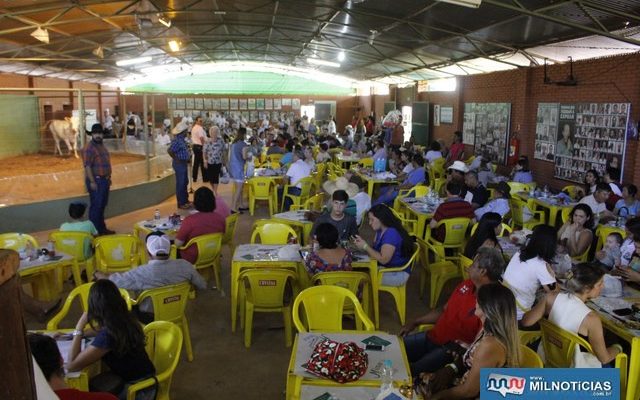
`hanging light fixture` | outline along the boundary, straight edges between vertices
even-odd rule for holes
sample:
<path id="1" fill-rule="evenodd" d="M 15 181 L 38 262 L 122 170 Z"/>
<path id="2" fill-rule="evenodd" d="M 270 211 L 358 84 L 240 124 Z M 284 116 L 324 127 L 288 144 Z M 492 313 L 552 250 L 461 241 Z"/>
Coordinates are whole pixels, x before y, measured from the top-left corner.
<path id="1" fill-rule="evenodd" d="M 36 30 L 31 33 L 31 36 L 35 38 L 40 41 L 48 44 L 49 42 L 49 35 L 47 30 L 40 27 L 39 26 Z"/>
<path id="2" fill-rule="evenodd" d="M 346 56 L 344 51 L 340 51 L 338 54 L 338 61 L 342 62 L 343 61 L 345 60 Z"/>
<path id="3" fill-rule="evenodd" d="M 101 59 L 105 58 L 104 57 L 104 53 L 103 48 L 102 46 L 98 46 L 97 48 L 92 51 L 92 55 L 93 54 L 97 57 Z"/>
<path id="4" fill-rule="evenodd" d="M 158 22 L 165 26 L 165 27 L 170 28 L 172 23 L 171 19 L 170 19 L 163 17 L 159 17 L 158 20 Z"/>
<path id="5" fill-rule="evenodd" d="M 168 42 L 169 47 L 172 52 L 177 52 L 180 50 L 180 46 L 179 42 L 175 40 L 172 40 Z"/>

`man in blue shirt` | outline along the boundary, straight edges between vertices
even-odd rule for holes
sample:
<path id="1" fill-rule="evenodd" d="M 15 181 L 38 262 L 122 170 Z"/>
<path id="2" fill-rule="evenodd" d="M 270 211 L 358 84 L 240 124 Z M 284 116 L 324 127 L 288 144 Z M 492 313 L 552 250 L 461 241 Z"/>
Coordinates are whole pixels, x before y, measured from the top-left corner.
<path id="1" fill-rule="evenodd" d="M 390 186 L 386 187 L 372 205 L 383 204 L 391 205 L 401 189 L 409 189 L 417 185 L 423 184 L 425 181 L 424 159 L 421 154 L 417 153 L 412 156 L 411 161 L 414 168 L 408 175 L 404 182 L 398 186 Z"/>
<path id="2" fill-rule="evenodd" d="M 189 147 L 185 139 L 188 130 L 188 126 L 181 122 L 176 125 L 172 132 L 174 136 L 167 151 L 172 158 L 172 166 L 175 172 L 176 178 L 176 195 L 178 208 L 183 209 L 188 209 L 192 207 L 188 200 L 188 194 L 187 190 L 188 182 L 188 163 L 191 158 Z"/>

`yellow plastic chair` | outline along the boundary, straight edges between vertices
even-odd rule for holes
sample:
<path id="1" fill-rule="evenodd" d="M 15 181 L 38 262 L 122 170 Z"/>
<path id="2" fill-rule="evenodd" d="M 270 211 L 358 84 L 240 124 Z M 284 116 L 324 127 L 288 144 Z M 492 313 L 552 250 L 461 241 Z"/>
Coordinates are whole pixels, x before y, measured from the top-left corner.
<path id="1" fill-rule="evenodd" d="M 571 212 L 574 209 L 571 207 L 563 207 L 561 210 L 561 219 L 563 224 L 567 222 L 569 220 Z"/>
<path id="2" fill-rule="evenodd" d="M 26 247 L 28 242 L 32 247 L 34 249 L 38 249 L 39 247 L 37 240 L 32 236 L 27 234 L 17 233 L 5 233 L 0 235 L 0 248 L 5 249 L 9 249 L 17 251 Z"/>
<path id="3" fill-rule="evenodd" d="M 388 286 L 381 284 L 385 273 L 402 272 L 408 268 L 412 271 L 415 262 L 419 254 L 419 247 L 416 243 L 414 246 L 414 252 L 406 264 L 400 267 L 385 268 L 380 268 L 378 271 L 378 292 L 386 292 L 391 294 L 395 301 L 401 325 L 405 325 L 406 307 L 406 283 L 401 286 Z"/>
<path id="4" fill-rule="evenodd" d="M 525 202 L 513 196 L 509 201 L 511 211 L 512 221 L 512 228 L 515 228 L 516 226 L 521 227 L 527 229 L 531 229 L 538 225 L 544 224 L 545 219 L 544 212 L 540 210 L 532 211 L 533 215 L 527 222 L 524 222 L 523 217 L 524 208 L 527 204 Z"/>
<path id="5" fill-rule="evenodd" d="M 81 277 L 80 270 L 80 266 L 84 266 L 88 281 L 93 275 L 93 257 L 85 258 L 86 254 L 85 250 L 93 246 L 94 239 L 92 235 L 86 232 L 78 231 L 55 231 L 50 233 L 49 240 L 53 241 L 56 249 L 72 256 L 75 262 L 71 265 L 75 284 L 77 287 L 83 283 Z M 60 278 L 64 278 L 64 274 L 60 274 Z"/>
<path id="6" fill-rule="evenodd" d="M 469 165 L 475 160 L 476 156 L 474 155 L 473 155 L 468 158 L 468 159 L 464 161 L 465 163 L 465 164 Z"/>
<path id="7" fill-rule="evenodd" d="M 393 209 L 406 218 L 406 210 L 401 200 L 410 195 L 417 198 L 426 196 L 430 191 L 429 186 L 423 185 L 417 185 L 412 188 L 400 190 L 393 203 Z"/>
<path id="8" fill-rule="evenodd" d="M 55 330 L 59 329 L 59 324 L 69 312 L 70 309 L 76 297 L 80 302 L 81 306 L 83 312 L 88 310 L 88 303 L 89 291 L 94 282 L 90 282 L 76 287 L 69 293 L 60 311 L 47 322 L 47 330 Z M 133 303 L 128 292 L 124 289 L 119 289 L 120 292 L 127 305 L 127 306 L 130 311 Z"/>
<path id="9" fill-rule="evenodd" d="M 286 304 L 285 295 L 287 287 L 294 287 L 297 281 L 297 275 L 295 271 L 280 269 L 246 269 L 238 277 L 240 292 L 240 320 L 244 330 L 244 345 L 247 349 L 251 346 L 253 318 L 254 312 L 279 312 L 283 314 L 286 347 L 290 347 L 292 343 L 292 315 L 291 304 Z"/>
<path id="10" fill-rule="evenodd" d="M 581 193 L 585 190 L 581 187 L 576 185 L 569 185 L 562 188 L 562 192 L 566 192 L 573 200 L 579 200 L 579 193 Z"/>
<path id="11" fill-rule="evenodd" d="M 541 338 L 541 331 L 539 330 L 530 331 L 518 330 L 519 341 L 521 345 L 525 345 L 525 346 Z M 519 303 L 517 303 L 518 308 L 522 309 L 519 305 Z M 525 310 L 523 308 L 523 311 L 527 311 Z"/>
<path id="12" fill-rule="evenodd" d="M 183 337 L 180 328 L 172 322 L 162 321 L 155 321 L 143 327 L 146 339 L 145 348 L 156 370 L 155 376 L 133 384 L 128 387 L 127 396 L 127 400 L 135 400 L 137 392 L 148 387 L 158 384 L 156 400 L 169 400 L 169 394 L 173 374 L 179 361 L 182 348 Z"/>
<path id="13" fill-rule="evenodd" d="M 417 236 L 419 236 L 417 232 L 418 221 L 414 219 L 408 218 L 407 218 L 396 210 L 390 207 L 389 208 L 396 218 L 398 218 L 403 226 L 407 231 L 410 234 Z"/>
<path id="14" fill-rule="evenodd" d="M 294 325 L 299 332 L 338 332 L 343 330 L 342 323 L 345 301 L 348 300 L 353 304 L 356 318 L 356 326 L 358 326 L 358 318 L 364 326 L 364 331 L 374 331 L 375 327 L 373 323 L 366 314 L 356 296 L 349 290 L 338 286 L 328 285 L 321 285 L 308 288 L 299 293 L 294 302 L 292 311 Z M 305 323 L 302 321 L 300 316 L 301 306 L 304 310 Z"/>
<path id="15" fill-rule="evenodd" d="M 457 217 L 459 218 L 449 218 L 438 221 L 436 227 L 432 229 L 430 225 L 427 228 L 427 232 L 425 236 L 427 242 L 436 255 L 438 259 L 445 259 L 445 250 L 448 249 L 452 250 L 455 255 L 461 251 L 465 244 L 466 235 L 471 221 L 469 218 Z M 438 230 L 441 226 L 445 226 L 445 237 L 443 241 L 439 241 L 433 236 L 433 232 Z"/>
<path id="16" fill-rule="evenodd" d="M 474 260 L 467 257 L 461 254 L 459 257 L 460 275 L 464 280 L 469 279 L 469 275 L 468 271 L 469 269 L 472 265 Z"/>
<path id="17" fill-rule="evenodd" d="M 94 243 L 95 247 L 95 264 L 96 270 L 107 273 L 118 272 L 123 272 L 140 265 L 142 247 L 139 238 L 128 234 L 116 234 L 114 235 L 102 236 L 95 239 Z"/>
<path id="18" fill-rule="evenodd" d="M 258 238 L 260 239 L 260 243 L 271 245 L 285 245 L 289 243 L 291 237 L 297 241 L 298 237 L 295 230 L 290 226 L 286 224 L 278 222 L 270 222 L 267 220 L 263 222 L 257 221 L 254 226 L 251 238 L 251 242 L 252 244 L 256 243 Z"/>
<path id="19" fill-rule="evenodd" d="M 223 233 L 214 233 L 195 237 L 191 239 L 183 246 L 178 248 L 178 250 L 185 250 L 193 245 L 197 246 L 198 254 L 196 261 L 193 264 L 196 270 L 207 270 L 210 266 L 213 272 L 216 285 L 222 295 L 224 294 L 220 280 L 220 254 L 221 252 Z M 208 275 L 208 272 L 205 272 L 205 279 Z"/>
<path id="20" fill-rule="evenodd" d="M 525 345 L 520 344 L 520 363 L 519 368 L 544 368 L 543 362 L 540 358 L 537 353 Z"/>
<path id="21" fill-rule="evenodd" d="M 249 207 L 250 215 L 254 216 L 255 205 L 256 201 L 263 200 L 268 202 L 268 208 L 270 216 L 274 214 L 277 203 L 277 197 L 274 180 L 269 177 L 254 177 L 249 180 Z"/>
<path id="22" fill-rule="evenodd" d="M 283 156 L 283 154 L 275 153 L 266 156 L 267 161 L 272 162 L 278 162 L 279 165 L 280 163 L 280 161 Z"/>
<path id="23" fill-rule="evenodd" d="M 573 333 L 565 330 L 559 327 L 546 319 L 541 319 L 540 323 L 542 335 L 542 344 L 545 354 L 545 366 L 556 368 L 573 368 L 574 354 L 576 350 L 576 346 L 580 346 L 588 352 L 593 353 L 592 347 L 588 341 Z M 616 368 L 627 369 L 627 354 L 621 353 L 616 356 L 615 363 Z"/>
<path id="24" fill-rule="evenodd" d="M 320 192 L 322 193 L 317 193 L 308 199 L 301 205 L 292 205 L 290 210 L 294 211 L 297 210 L 302 210 L 321 211 L 324 204 L 325 198 L 325 192 Z"/>
<path id="25" fill-rule="evenodd" d="M 185 282 L 179 284 L 149 289 L 144 291 L 134 300 L 135 304 L 140 305 L 146 300 L 151 301 L 153 306 L 154 321 L 166 321 L 174 323 L 181 328 L 185 343 L 188 361 L 193 361 L 193 352 L 188 322 L 185 313 L 191 287 L 191 283 Z"/>
<path id="26" fill-rule="evenodd" d="M 228 245 L 232 254 L 235 248 L 233 241 L 235 234 L 239 213 L 233 213 L 225 218 L 225 231 L 222 238 L 222 245 Z"/>
<path id="27" fill-rule="evenodd" d="M 507 224 L 503 222 L 501 225 L 501 230 L 498 236 L 504 236 L 506 231 L 508 233 L 506 234 L 511 234 L 513 230 L 514 229 Z M 477 222 L 472 226 L 470 235 L 473 236 L 479 224 L 479 222 Z"/>
<path id="28" fill-rule="evenodd" d="M 371 308 L 370 305 L 371 301 L 370 294 L 370 279 L 368 273 L 356 271 L 332 271 L 330 272 L 323 272 L 315 274 L 311 279 L 311 282 L 315 285 L 332 285 L 345 288 L 358 296 L 359 289 L 362 288 L 361 303 L 364 311 L 369 317 Z M 346 304 L 345 307 L 344 314 L 355 314 L 355 310 L 351 304 Z M 357 328 L 362 329 L 362 327 Z"/>
<path id="29" fill-rule="evenodd" d="M 446 178 L 442 177 L 440 178 L 436 178 L 431 182 L 433 182 L 432 187 L 431 185 L 433 191 L 441 197 L 445 195 L 444 190 L 446 183 Z"/>
<path id="30" fill-rule="evenodd" d="M 506 183 L 509 185 L 509 186 L 511 190 L 511 194 L 514 195 L 517 193 L 522 192 L 529 192 L 531 188 L 531 185 L 523 183 L 510 181 Z"/>
<path id="31" fill-rule="evenodd" d="M 291 199 L 293 205 L 299 205 L 304 203 L 313 193 L 314 181 L 313 177 L 309 176 L 299 180 L 296 185 L 285 185 L 283 193 L 281 208 L 284 212 L 284 203 L 286 198 Z M 297 184 L 301 184 L 301 191 L 299 195 L 296 195 L 288 193 L 288 189 L 297 185 Z"/>
<path id="32" fill-rule="evenodd" d="M 364 168 L 373 168 L 374 162 L 373 158 L 369 157 L 365 158 L 363 158 L 359 160 L 358 165 Z"/>
<path id="33" fill-rule="evenodd" d="M 327 164 L 325 163 L 317 163 L 316 166 L 316 170 L 313 174 L 314 182 L 315 187 L 318 188 L 322 187 L 322 184 L 324 180 L 325 174 L 327 168 Z"/>

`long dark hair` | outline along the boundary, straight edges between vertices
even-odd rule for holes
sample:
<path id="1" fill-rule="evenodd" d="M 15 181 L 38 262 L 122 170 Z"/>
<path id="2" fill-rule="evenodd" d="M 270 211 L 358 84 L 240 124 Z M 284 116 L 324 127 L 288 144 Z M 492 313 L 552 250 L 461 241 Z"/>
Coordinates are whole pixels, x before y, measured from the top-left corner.
<path id="1" fill-rule="evenodd" d="M 370 209 L 369 213 L 373 214 L 385 227 L 395 229 L 400 233 L 402 240 L 401 255 L 404 257 L 408 257 L 414 252 L 414 240 L 402 225 L 401 221 L 395 216 L 389 207 L 383 204 L 378 204 Z"/>
<path id="2" fill-rule="evenodd" d="M 247 131 L 245 127 L 240 127 L 237 132 L 234 140 L 233 143 L 236 143 L 240 141 L 244 141 L 245 139 L 246 133 Z"/>
<path id="3" fill-rule="evenodd" d="M 547 225 L 539 225 L 534 228 L 532 233 L 520 253 L 520 261 L 525 262 L 536 257 L 539 257 L 548 263 L 551 263 L 556 254 L 557 240 L 557 232 L 554 227 Z"/>
<path id="4" fill-rule="evenodd" d="M 597 186 L 597 184 L 601 182 L 601 179 L 599 173 L 594 169 L 590 169 L 586 171 L 585 176 L 584 184 L 585 188 L 585 196 L 589 195 L 591 190 L 591 185 L 586 182 L 586 178 L 587 174 L 591 173 L 595 177 L 595 181 L 593 185 Z"/>
<path id="5" fill-rule="evenodd" d="M 127 309 L 127 305 L 125 301 L 122 297 L 117 287 L 112 281 L 105 279 L 100 279 L 93 284 L 89 291 L 88 304 L 88 319 L 93 330 L 106 329 L 107 333 L 114 341 L 115 346 L 111 350 L 121 356 L 134 349 L 144 348 L 145 337 L 141 326 L 133 314 Z M 93 325 L 97 323 L 98 329 Z"/>
<path id="6" fill-rule="evenodd" d="M 593 229 L 594 225 L 593 214 L 591 207 L 586 204 L 580 203 L 575 206 L 571 211 L 569 216 L 569 220 L 572 224 L 574 222 L 573 219 L 576 210 L 580 210 L 584 212 L 587 219 L 583 226 L 588 229 Z"/>
<path id="7" fill-rule="evenodd" d="M 475 232 L 468 241 L 464 251 L 465 257 L 473 259 L 477 251 L 483 244 L 486 240 L 490 240 L 497 244 L 498 240 L 495 233 L 495 228 L 499 226 L 502 222 L 502 218 L 499 213 L 487 212 L 482 217 L 479 222 Z"/>

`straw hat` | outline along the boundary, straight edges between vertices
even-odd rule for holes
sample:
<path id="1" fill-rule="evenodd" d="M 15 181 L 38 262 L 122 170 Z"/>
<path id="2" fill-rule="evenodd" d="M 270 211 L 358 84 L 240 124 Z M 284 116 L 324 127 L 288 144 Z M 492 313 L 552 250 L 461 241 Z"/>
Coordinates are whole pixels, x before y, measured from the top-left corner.
<path id="1" fill-rule="evenodd" d="M 359 191 L 358 185 L 351 183 L 344 177 L 340 177 L 332 181 L 328 181 L 323 184 L 323 189 L 330 195 L 332 195 L 334 191 L 339 190 L 345 190 L 350 198 L 354 197 Z"/>
<path id="2" fill-rule="evenodd" d="M 451 170 L 455 170 L 464 173 L 468 172 L 469 170 L 466 164 L 462 161 L 458 161 L 460 160 L 456 161 L 447 169 Z"/>
<path id="3" fill-rule="evenodd" d="M 188 125 L 184 122 L 180 122 L 175 126 L 171 132 L 174 135 L 176 135 L 188 130 Z"/>

